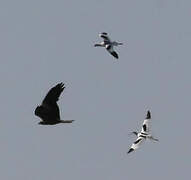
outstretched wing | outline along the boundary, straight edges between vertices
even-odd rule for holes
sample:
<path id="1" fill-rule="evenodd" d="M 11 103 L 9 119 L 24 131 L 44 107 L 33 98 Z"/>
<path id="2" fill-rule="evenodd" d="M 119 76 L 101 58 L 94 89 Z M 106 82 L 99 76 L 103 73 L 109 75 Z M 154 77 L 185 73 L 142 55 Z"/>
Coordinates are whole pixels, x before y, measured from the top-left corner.
<path id="1" fill-rule="evenodd" d="M 117 59 L 119 58 L 117 53 L 113 50 L 113 46 L 109 44 L 107 45 L 106 46 L 107 51 Z"/>
<path id="2" fill-rule="evenodd" d="M 55 105 L 56 103 L 59 99 L 60 94 L 61 94 L 64 89 L 65 88 L 63 83 L 60 83 L 58 84 L 54 87 L 50 89 L 43 101 L 42 104 L 51 105 Z"/>
<path id="3" fill-rule="evenodd" d="M 147 115 L 143 123 L 141 133 L 144 133 L 148 134 L 149 132 L 149 122 L 151 118 L 151 114 L 150 111 L 147 111 Z"/>
<path id="4" fill-rule="evenodd" d="M 59 83 L 48 92 L 42 103 L 42 105 L 46 110 L 47 108 L 48 115 L 49 113 L 49 118 L 54 119 L 54 118 L 56 119 L 60 119 L 60 113 L 59 108 L 57 104 L 57 102 L 59 99 L 60 94 L 63 92 L 64 88 L 65 88 L 63 83 Z"/>
<path id="5" fill-rule="evenodd" d="M 141 144 L 145 141 L 145 138 L 143 137 L 138 137 L 134 143 L 132 145 L 127 153 L 129 153 L 139 148 Z"/>
<path id="6" fill-rule="evenodd" d="M 111 42 L 110 38 L 109 38 L 107 33 L 103 32 L 104 33 L 100 33 L 99 36 L 104 39 L 105 42 Z"/>

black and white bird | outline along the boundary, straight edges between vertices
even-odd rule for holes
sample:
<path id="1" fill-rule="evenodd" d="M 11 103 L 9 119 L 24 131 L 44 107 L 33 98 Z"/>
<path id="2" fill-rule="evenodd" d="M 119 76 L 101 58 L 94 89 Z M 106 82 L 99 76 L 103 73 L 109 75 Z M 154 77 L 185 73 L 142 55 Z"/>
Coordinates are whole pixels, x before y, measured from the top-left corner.
<path id="1" fill-rule="evenodd" d="M 118 54 L 114 51 L 114 46 L 123 45 L 123 43 L 120 43 L 115 41 L 111 41 L 106 32 L 102 32 L 104 33 L 100 33 L 99 36 L 104 39 L 103 40 L 101 43 L 93 45 L 96 47 L 105 47 L 110 54 L 114 56 L 114 57 L 118 59 L 119 58 Z"/>
<path id="2" fill-rule="evenodd" d="M 64 88 L 65 88 L 63 83 L 59 83 L 54 87 L 50 89 L 43 101 L 42 104 L 35 109 L 35 115 L 41 118 L 43 120 L 38 124 L 45 125 L 54 125 L 60 123 L 71 123 L 75 120 L 61 120 L 60 117 L 60 113 L 59 108 L 57 104 L 57 102 L 59 99 L 60 94 L 63 92 Z"/>
<path id="3" fill-rule="evenodd" d="M 154 141 L 158 141 L 158 139 L 156 139 L 152 136 L 150 131 L 149 126 L 151 119 L 151 115 L 150 111 L 147 111 L 147 115 L 143 123 L 141 132 L 140 133 L 133 131 L 135 132 L 131 132 L 137 136 L 137 137 L 136 141 L 132 144 L 128 152 L 126 153 L 129 153 L 139 148 L 142 143 L 147 139 L 154 140 Z"/>

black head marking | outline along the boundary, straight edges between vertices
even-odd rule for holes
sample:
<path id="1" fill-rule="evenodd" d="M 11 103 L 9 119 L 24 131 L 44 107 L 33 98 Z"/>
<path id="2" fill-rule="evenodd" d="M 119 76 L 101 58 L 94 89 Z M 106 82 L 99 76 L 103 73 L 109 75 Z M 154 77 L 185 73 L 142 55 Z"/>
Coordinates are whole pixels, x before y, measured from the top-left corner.
<path id="1" fill-rule="evenodd" d="M 147 111 L 147 114 L 146 119 L 151 119 L 151 115 L 150 111 Z"/>

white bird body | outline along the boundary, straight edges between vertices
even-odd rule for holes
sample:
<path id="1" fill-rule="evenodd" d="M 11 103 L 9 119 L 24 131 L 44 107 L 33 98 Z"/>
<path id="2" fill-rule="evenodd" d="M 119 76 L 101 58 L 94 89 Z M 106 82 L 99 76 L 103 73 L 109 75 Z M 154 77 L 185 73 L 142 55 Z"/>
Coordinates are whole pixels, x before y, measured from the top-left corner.
<path id="1" fill-rule="evenodd" d="M 137 137 L 136 141 L 131 145 L 131 146 L 128 152 L 126 153 L 129 153 L 139 148 L 142 143 L 147 139 L 154 140 L 154 141 L 158 141 L 158 139 L 153 138 L 150 132 L 149 126 L 151 118 L 151 114 L 149 110 L 147 113 L 147 116 L 143 123 L 142 128 L 140 133 L 134 132 L 133 133 L 138 136 Z"/>
<path id="2" fill-rule="evenodd" d="M 118 59 L 118 54 L 115 52 L 113 47 L 116 46 L 121 45 L 124 43 L 119 43 L 115 41 L 111 41 L 110 38 L 109 38 L 107 33 L 103 32 L 104 33 L 100 33 L 99 35 L 102 39 L 103 37 L 103 41 L 100 43 L 93 45 L 96 47 L 105 47 L 110 54 L 114 56 L 114 57 Z"/>

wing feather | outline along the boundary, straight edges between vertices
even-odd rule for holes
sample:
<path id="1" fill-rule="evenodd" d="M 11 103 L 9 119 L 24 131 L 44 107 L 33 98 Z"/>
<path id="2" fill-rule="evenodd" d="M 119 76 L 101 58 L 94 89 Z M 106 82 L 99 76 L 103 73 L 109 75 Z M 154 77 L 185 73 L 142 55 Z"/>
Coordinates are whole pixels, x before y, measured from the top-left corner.
<path id="1" fill-rule="evenodd" d="M 58 119 L 60 119 L 60 113 L 59 108 L 57 102 L 59 99 L 60 94 L 63 92 L 64 88 L 65 88 L 63 83 L 60 83 L 58 84 L 49 90 L 49 91 L 45 97 L 40 107 L 37 107 L 35 111 L 35 114 L 42 118 L 45 121 L 50 123 Z"/>
<path id="2" fill-rule="evenodd" d="M 141 133 L 149 133 L 149 128 L 151 116 L 150 110 L 149 112 L 148 110 L 146 118 L 143 123 Z"/>
<path id="3" fill-rule="evenodd" d="M 118 59 L 118 55 L 114 50 L 112 45 L 109 44 L 107 45 L 106 46 L 107 51 L 117 59 Z"/>
<path id="4" fill-rule="evenodd" d="M 141 137 L 138 137 L 136 140 L 131 146 L 128 152 L 129 153 L 139 148 L 141 144 L 145 141 L 145 138 Z"/>
<path id="5" fill-rule="evenodd" d="M 103 32 L 104 33 L 100 33 L 99 36 L 104 39 L 104 41 L 108 42 L 112 42 L 111 41 L 107 33 Z"/>
<path id="6" fill-rule="evenodd" d="M 63 92 L 64 88 L 65 88 L 63 83 L 60 83 L 55 86 L 56 87 L 51 88 L 44 99 L 42 103 L 44 104 L 51 105 L 55 105 L 56 103 L 59 99 L 60 94 Z"/>

